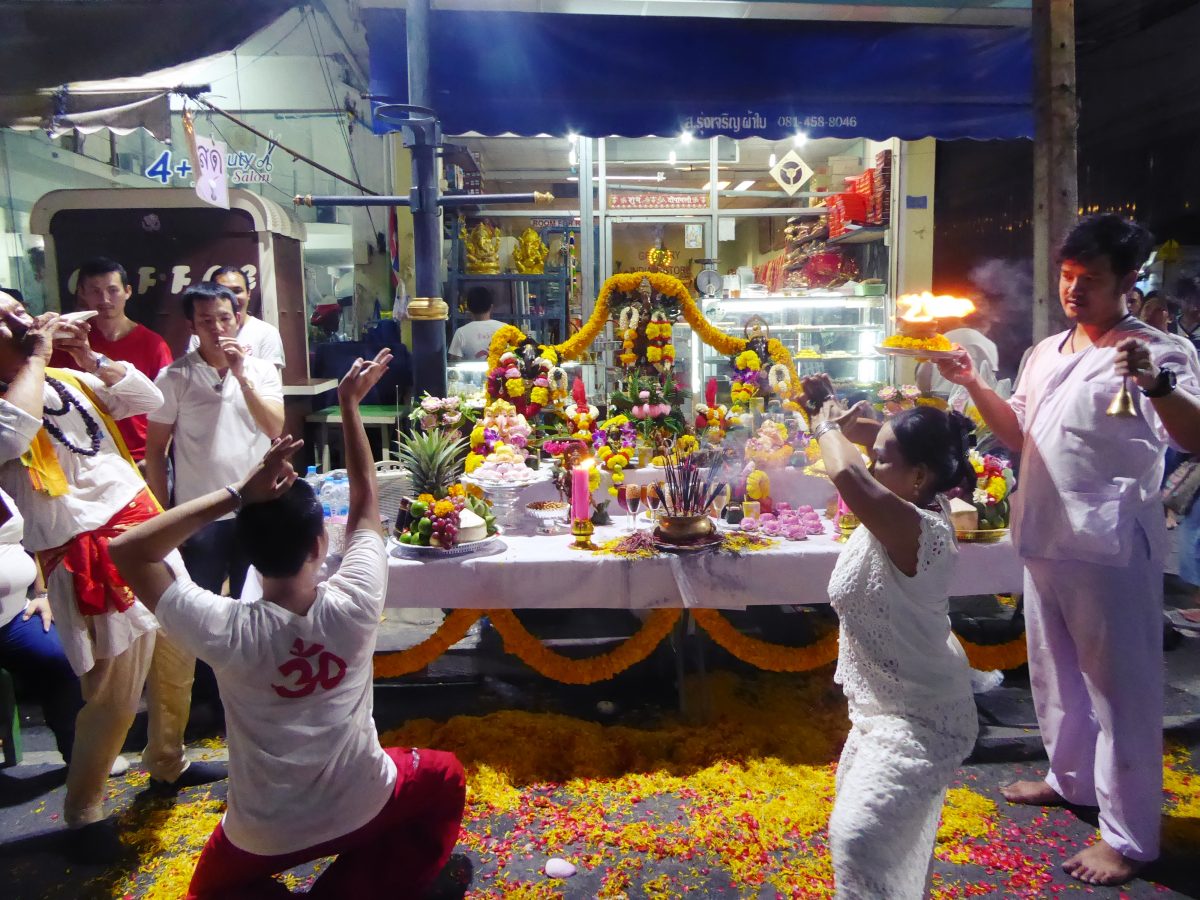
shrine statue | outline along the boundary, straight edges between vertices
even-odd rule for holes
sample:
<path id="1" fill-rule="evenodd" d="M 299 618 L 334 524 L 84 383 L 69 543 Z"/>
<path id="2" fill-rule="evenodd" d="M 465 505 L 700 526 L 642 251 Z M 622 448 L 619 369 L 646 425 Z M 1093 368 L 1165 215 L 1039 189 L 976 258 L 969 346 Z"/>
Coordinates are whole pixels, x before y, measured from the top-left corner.
<path id="1" fill-rule="evenodd" d="M 518 239 L 517 245 L 512 255 L 513 266 L 518 274 L 543 274 L 549 250 L 538 234 L 533 228 L 529 227 L 524 230 Z"/>
<path id="2" fill-rule="evenodd" d="M 465 244 L 466 258 L 465 272 L 469 274 L 499 274 L 499 251 L 501 235 L 499 227 L 493 227 L 484 222 L 479 222 L 468 232 L 464 225 L 460 235 Z"/>

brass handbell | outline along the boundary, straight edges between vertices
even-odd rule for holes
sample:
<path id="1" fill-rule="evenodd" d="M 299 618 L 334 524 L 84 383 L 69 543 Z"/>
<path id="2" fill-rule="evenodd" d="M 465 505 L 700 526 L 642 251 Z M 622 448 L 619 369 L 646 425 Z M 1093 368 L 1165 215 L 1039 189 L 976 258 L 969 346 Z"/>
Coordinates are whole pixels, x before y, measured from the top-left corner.
<path id="1" fill-rule="evenodd" d="M 1139 415 L 1128 387 L 1128 378 L 1122 378 L 1121 387 L 1106 410 L 1106 415 L 1112 417 L 1135 418 Z"/>

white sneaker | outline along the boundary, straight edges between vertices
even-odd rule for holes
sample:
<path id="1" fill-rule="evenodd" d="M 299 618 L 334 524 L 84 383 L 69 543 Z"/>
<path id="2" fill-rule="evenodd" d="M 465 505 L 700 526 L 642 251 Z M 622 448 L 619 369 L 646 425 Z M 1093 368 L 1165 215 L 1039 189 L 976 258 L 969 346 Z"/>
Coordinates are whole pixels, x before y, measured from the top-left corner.
<path id="1" fill-rule="evenodd" d="M 121 776 L 125 774 L 130 769 L 130 763 L 124 756 L 118 755 L 114 761 L 110 769 L 110 777 Z"/>

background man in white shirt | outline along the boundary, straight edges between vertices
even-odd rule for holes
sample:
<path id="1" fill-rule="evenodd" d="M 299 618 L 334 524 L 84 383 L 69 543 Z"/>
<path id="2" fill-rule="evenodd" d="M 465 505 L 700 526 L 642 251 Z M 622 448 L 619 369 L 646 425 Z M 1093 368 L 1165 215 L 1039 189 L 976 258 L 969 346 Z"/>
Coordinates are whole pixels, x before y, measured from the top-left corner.
<path id="1" fill-rule="evenodd" d="M 237 299 L 227 288 L 208 282 L 190 287 L 183 296 L 183 309 L 199 340 L 199 346 L 162 371 L 155 382 L 163 395 L 163 405 L 151 415 L 147 436 L 146 480 L 163 507 L 171 505 L 168 494 L 167 453 L 174 446 L 174 500 L 181 504 L 245 477 L 257 465 L 275 437 L 280 435 L 285 417 L 280 371 L 270 362 L 247 354 L 237 333 Z M 218 593 L 227 578 L 232 597 L 239 597 L 249 563 L 235 539 L 235 522 L 231 513 L 196 533 L 181 550 L 189 575 L 198 585 Z"/>
<path id="2" fill-rule="evenodd" d="M 211 278 L 213 282 L 229 289 L 238 301 L 237 326 L 236 335 L 240 343 L 247 347 L 251 356 L 270 362 L 282 371 L 285 365 L 284 349 L 279 331 L 273 326 L 259 318 L 249 315 L 249 306 L 251 298 L 247 277 L 241 269 L 233 266 L 225 266 L 216 270 Z M 199 345 L 198 339 L 194 334 L 187 347 L 189 352 L 196 350 Z"/>
<path id="3" fill-rule="evenodd" d="M 24 544 L 38 556 L 65 654 L 80 680 L 85 704 L 77 716 L 63 815 L 69 830 L 69 850 L 75 861 L 96 863 L 113 862 L 123 851 L 111 820 L 105 818 L 105 782 L 137 712 L 144 684 L 148 687 L 148 739 L 142 761 L 158 790 L 164 792 L 225 777 L 223 764 L 187 762 L 182 737 L 189 713 L 191 677 L 172 644 L 156 634 L 159 624 L 112 567 L 106 544 L 112 535 L 159 512 L 133 461 L 122 456 L 115 419 L 152 412 L 161 404 L 161 393 L 132 365 L 108 359 L 88 346 L 88 325 L 61 323 L 53 312 L 33 319 L 17 301 L 0 293 L 0 484 L 25 518 Z M 46 368 L 55 344 L 69 352 L 78 371 Z"/>
<path id="4" fill-rule="evenodd" d="M 338 387 L 350 488 L 347 552 L 336 573 L 322 584 L 315 581 L 328 549 L 321 509 L 310 486 L 298 478 L 287 460 L 302 444 L 287 436 L 277 441 L 251 476 L 164 513 L 155 521 L 121 535 L 109 545 L 115 563 L 172 635 L 216 670 L 227 712 L 230 772 L 227 812 L 203 850 L 186 896 L 197 900 L 272 897 L 280 893 L 271 875 L 321 856 L 338 855 L 310 892 L 315 899 L 421 895 L 446 862 L 457 839 L 465 798 L 464 770 L 451 753 L 411 748 L 381 748 L 372 717 L 372 658 L 386 590 L 387 559 L 380 525 L 374 464 L 359 409 L 362 398 L 385 373 L 391 352 L 383 349 L 370 363 L 357 359 Z M 248 604 L 217 596 L 173 572 L 163 561 L 177 547 L 210 522 L 236 510 L 239 537 L 264 581 L 262 599 Z"/>
<path id="5" fill-rule="evenodd" d="M 473 317 L 473 321 L 464 324 L 453 335 L 447 352 L 452 361 L 464 360 L 471 361 L 487 359 L 491 339 L 504 324 L 490 318 L 494 302 L 490 291 L 486 286 L 478 285 L 467 291 L 467 306 Z"/>
<path id="6" fill-rule="evenodd" d="M 1162 598 L 1166 532 L 1160 494 L 1165 444 L 1193 453 L 1200 451 L 1200 376 L 1195 355 L 1128 313 L 1124 299 L 1150 249 L 1151 237 L 1145 229 L 1116 215 L 1087 216 L 1068 234 L 1059 253 L 1061 306 L 1072 327 L 1037 344 L 1030 354 L 1012 398 L 1006 402 L 981 381 L 968 352 L 938 365 L 944 378 L 964 386 L 998 439 L 1023 455 L 1019 484 L 1013 500 L 1014 540 L 1025 563 L 1025 608 L 1032 693 L 1050 764 L 1045 781 L 1020 781 L 1002 790 L 1009 802 L 1036 805 L 1073 804 L 1098 807 L 1101 839 L 1065 861 L 1063 869 L 1086 884 L 1123 884 L 1159 854 L 1162 789 Z M 1105 413 L 1126 376 L 1139 415 L 1113 418 Z"/>

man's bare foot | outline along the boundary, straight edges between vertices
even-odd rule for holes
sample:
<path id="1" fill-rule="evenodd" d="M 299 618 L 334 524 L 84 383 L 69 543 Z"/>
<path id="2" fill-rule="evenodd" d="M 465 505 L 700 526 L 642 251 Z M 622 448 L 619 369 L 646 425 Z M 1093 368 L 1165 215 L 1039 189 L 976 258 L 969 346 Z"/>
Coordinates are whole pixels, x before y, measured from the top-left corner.
<path id="1" fill-rule="evenodd" d="M 1066 803 L 1065 799 L 1045 781 L 1032 781 L 1026 780 L 1012 783 L 1001 788 L 1001 793 L 1008 802 L 1015 804 L 1041 806 L 1060 806 Z"/>
<path id="2" fill-rule="evenodd" d="M 1084 883 L 1101 886 L 1112 886 L 1121 885 L 1130 881 L 1147 863 L 1126 857 L 1102 840 L 1085 848 L 1063 863 L 1062 868 L 1074 878 Z"/>

